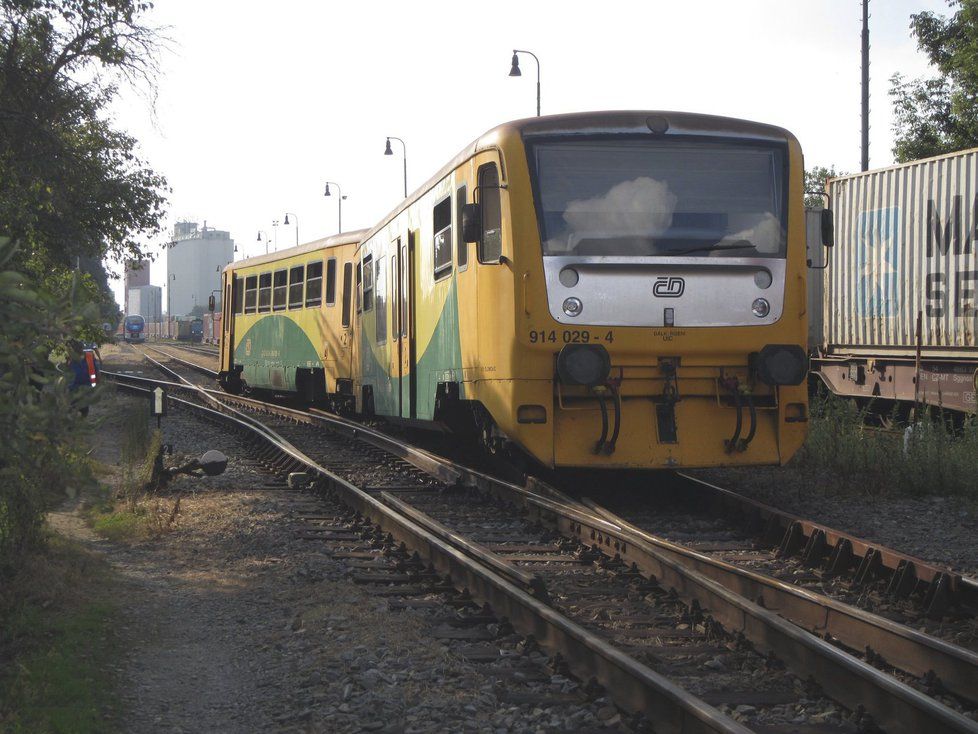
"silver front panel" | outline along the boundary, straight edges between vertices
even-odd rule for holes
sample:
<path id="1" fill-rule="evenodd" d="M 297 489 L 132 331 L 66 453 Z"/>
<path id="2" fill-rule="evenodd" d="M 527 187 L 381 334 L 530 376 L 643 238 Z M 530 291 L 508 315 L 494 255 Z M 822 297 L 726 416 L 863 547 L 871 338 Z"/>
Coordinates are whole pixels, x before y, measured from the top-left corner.
<path id="1" fill-rule="evenodd" d="M 772 324 L 779 320 L 783 311 L 785 268 L 785 260 L 779 258 L 700 257 L 615 257 L 547 256 L 543 258 L 550 313 L 558 323 L 573 325 L 664 327 L 671 313 L 673 327 L 756 326 Z M 752 311 L 752 305 L 757 298 L 766 299 L 770 309 L 766 316 L 758 317 Z M 580 313 L 573 317 L 564 312 L 564 301 L 576 297 L 581 303 Z M 565 273 L 562 284 L 561 272 L 571 267 L 577 275 L 576 283 L 568 286 L 574 279 Z"/>

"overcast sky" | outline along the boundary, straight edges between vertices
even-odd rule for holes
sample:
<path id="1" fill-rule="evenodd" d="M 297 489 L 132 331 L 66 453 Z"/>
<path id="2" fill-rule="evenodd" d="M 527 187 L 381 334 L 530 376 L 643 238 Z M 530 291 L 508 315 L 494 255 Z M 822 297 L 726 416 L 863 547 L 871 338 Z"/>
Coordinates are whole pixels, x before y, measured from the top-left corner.
<path id="1" fill-rule="evenodd" d="M 141 140 L 143 157 L 170 181 L 169 225 L 183 218 L 230 230 L 242 257 L 265 252 L 256 232 L 263 229 L 283 247 L 296 244 L 296 228 L 271 225 L 288 211 L 298 215 L 301 242 L 337 232 L 337 198 L 323 198 L 324 181 L 338 182 L 348 197 L 343 206 L 344 230 L 371 226 L 399 202 L 403 193 L 400 146 L 393 157 L 383 156 L 386 135 L 397 135 L 407 143 L 408 185 L 412 191 L 469 142 L 498 123 L 535 114 L 535 69 L 532 59 L 521 56 L 522 78 L 507 77 L 513 48 L 530 49 L 541 59 L 543 114 L 610 109 L 684 110 L 744 118 L 784 126 L 800 139 L 808 166 L 833 164 L 846 171 L 858 170 L 860 151 L 860 0 L 708 0 L 620 2 L 434 2 L 418 3 L 342 2 L 174 0 L 159 2 L 150 19 L 173 40 L 163 54 L 155 109 L 141 92 L 127 90 L 116 104 L 116 123 Z M 887 81 L 895 71 L 914 76 L 926 73 L 926 63 L 908 34 L 909 15 L 922 10 L 949 12 L 944 0 L 874 0 L 871 4 L 871 168 L 892 164 L 892 120 Z M 154 284 L 166 281 L 160 256 L 151 270 Z M 159 255 L 164 238 L 148 244 Z"/>

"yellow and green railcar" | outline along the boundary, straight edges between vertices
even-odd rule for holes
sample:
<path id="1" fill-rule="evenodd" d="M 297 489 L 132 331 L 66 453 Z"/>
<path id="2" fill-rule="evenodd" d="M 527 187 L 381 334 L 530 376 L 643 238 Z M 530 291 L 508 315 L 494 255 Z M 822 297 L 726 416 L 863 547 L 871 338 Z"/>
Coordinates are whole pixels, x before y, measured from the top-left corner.
<path id="1" fill-rule="evenodd" d="M 784 463 L 798 450 L 806 433 L 806 268 L 802 153 L 794 136 L 780 128 L 733 119 L 671 112 L 605 112 L 536 118 L 500 125 L 470 145 L 365 236 L 356 251 L 357 293 L 353 384 L 358 410 L 395 419 L 441 423 L 457 429 L 475 425 L 490 448 L 513 446 L 549 467 L 652 468 Z"/>
<path id="2" fill-rule="evenodd" d="M 318 240 L 300 246 L 233 263 L 226 268 L 223 277 L 224 304 L 230 304 L 222 323 L 220 383 L 230 392 L 240 392 L 246 385 L 249 389 L 298 393 L 308 402 L 328 402 L 339 408 L 352 403 L 354 258 L 357 244 L 365 231 L 356 231 Z"/>

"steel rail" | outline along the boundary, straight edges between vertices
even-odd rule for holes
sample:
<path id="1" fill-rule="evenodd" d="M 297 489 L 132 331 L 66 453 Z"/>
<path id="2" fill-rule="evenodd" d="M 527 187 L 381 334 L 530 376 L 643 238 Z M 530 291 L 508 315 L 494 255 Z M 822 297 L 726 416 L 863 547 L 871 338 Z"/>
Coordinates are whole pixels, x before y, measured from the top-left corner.
<path id="1" fill-rule="evenodd" d="M 218 377 L 218 372 L 193 362 L 181 358 L 155 347 L 148 345 L 143 345 L 147 348 L 157 352 L 162 355 L 185 366 L 215 379 Z M 149 357 L 145 353 L 141 356 Z"/>
<path id="2" fill-rule="evenodd" d="M 831 599 L 731 565 L 607 519 L 594 512 L 461 467 L 357 423 L 325 413 L 316 415 L 233 395 L 230 400 L 308 423 L 322 423 L 396 454 L 426 471 L 434 464 L 440 476 L 455 476 L 458 483 L 474 486 L 511 501 L 515 499 L 566 534 L 595 546 L 608 555 L 618 555 L 659 579 L 668 578 L 682 595 L 696 600 L 732 629 L 739 630 L 760 647 L 774 651 L 804 675 L 816 670 L 816 679 L 831 695 L 850 706 L 865 705 L 879 723 L 886 721 L 895 730 L 978 731 L 978 724 L 805 631 L 827 629 L 843 643 L 859 649 L 871 638 L 890 663 L 919 675 L 938 667 L 951 687 L 971 698 L 976 667 L 973 653 Z M 773 608 L 806 630 L 794 626 L 769 610 Z M 746 600 L 759 598 L 767 609 Z M 812 657 L 824 661 L 818 665 L 812 664 Z"/>
<path id="3" fill-rule="evenodd" d="M 749 519 L 755 527 L 763 528 L 767 539 L 780 544 L 782 553 L 789 554 L 804 549 L 806 557 L 817 559 L 828 557 L 830 566 L 849 567 L 858 562 L 857 581 L 871 577 L 883 570 L 891 574 L 891 590 L 898 595 L 908 595 L 922 584 L 927 587 L 924 602 L 931 614 L 939 614 L 949 602 L 959 601 L 978 609 L 978 579 L 966 577 L 946 567 L 917 558 L 825 525 L 802 518 L 681 472 L 674 475 L 684 482 L 683 494 L 698 494 L 715 506 L 718 514 L 739 513 Z"/>
<path id="4" fill-rule="evenodd" d="M 260 431 L 252 422 L 178 398 L 171 398 L 180 404 L 226 421 L 263 442 L 279 456 L 279 466 L 303 469 L 318 477 L 320 488 L 333 491 L 349 506 L 415 551 L 440 573 L 448 575 L 454 584 L 489 604 L 497 616 L 504 617 L 524 635 L 532 635 L 545 648 L 563 655 L 572 671 L 584 681 L 594 676 L 624 709 L 642 713 L 654 723 L 657 731 L 687 733 L 712 732 L 730 734 L 749 734 L 750 730 L 650 668 L 627 655 L 534 597 L 529 589 L 522 588 L 486 564 L 440 538 L 398 511 L 318 464 L 269 428 Z M 145 390 L 137 386 L 121 383 L 128 389 Z"/>

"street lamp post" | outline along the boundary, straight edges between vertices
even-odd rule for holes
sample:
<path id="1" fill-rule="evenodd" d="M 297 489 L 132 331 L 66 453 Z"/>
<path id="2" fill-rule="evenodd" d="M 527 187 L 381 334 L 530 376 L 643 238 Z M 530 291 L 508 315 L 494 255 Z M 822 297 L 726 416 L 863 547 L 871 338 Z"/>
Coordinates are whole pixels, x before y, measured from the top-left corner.
<path id="1" fill-rule="evenodd" d="M 519 65 L 518 54 L 527 54 L 533 57 L 536 62 L 537 74 L 537 116 L 541 116 L 540 69 L 540 65 L 539 60 L 535 54 L 529 51 L 523 50 L 515 50 L 514 48 L 509 76 L 514 77 L 518 77 L 522 76 Z"/>
<path id="2" fill-rule="evenodd" d="M 286 212 L 284 219 L 284 225 L 289 225 L 290 223 L 289 218 L 290 214 L 293 218 L 295 223 L 296 247 L 299 245 L 299 223 L 297 215 L 293 213 Z"/>
<path id="3" fill-rule="evenodd" d="M 268 245 L 269 239 L 266 231 L 262 230 L 258 230 L 256 241 L 262 242 L 262 237 L 264 234 L 265 250 L 265 254 L 268 255 Z"/>
<path id="4" fill-rule="evenodd" d="M 277 251 L 277 229 L 279 225 L 279 220 L 273 220 L 272 224 L 273 228 L 274 251 Z"/>
<path id="5" fill-rule="evenodd" d="M 167 315 L 167 338 L 171 337 L 170 326 L 172 318 L 172 284 L 176 279 L 176 274 L 170 274 L 167 286 L 167 298 L 168 302 Z"/>
<path id="6" fill-rule="evenodd" d="M 393 139 L 401 143 L 403 151 L 403 166 L 404 188 L 404 196 L 406 199 L 408 194 L 407 181 L 406 147 L 406 145 L 403 140 L 394 136 L 387 136 L 384 154 L 388 156 L 393 155 L 390 141 Z"/>
<path id="7" fill-rule="evenodd" d="M 342 201 L 348 198 L 342 194 L 342 190 L 339 184 L 327 181 L 325 184 L 324 195 L 326 197 L 332 196 L 330 189 L 330 185 L 335 186 L 338 192 L 338 232 L 342 234 Z"/>

